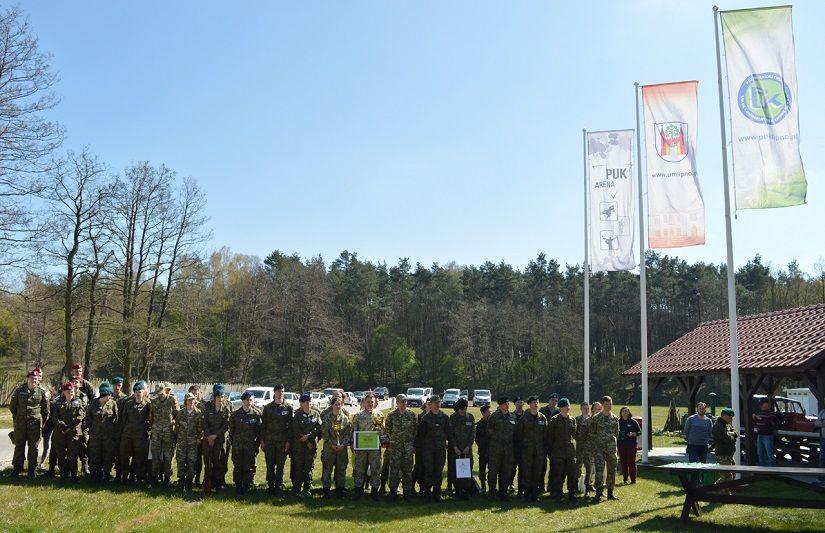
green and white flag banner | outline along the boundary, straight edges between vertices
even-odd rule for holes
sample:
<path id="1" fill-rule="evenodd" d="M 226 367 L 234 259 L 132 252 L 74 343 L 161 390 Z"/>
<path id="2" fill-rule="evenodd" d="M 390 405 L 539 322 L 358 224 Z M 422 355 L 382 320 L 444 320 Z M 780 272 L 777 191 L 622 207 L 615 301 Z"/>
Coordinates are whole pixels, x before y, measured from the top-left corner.
<path id="1" fill-rule="evenodd" d="M 633 166 L 633 142 L 634 130 L 617 130 L 615 131 L 587 132 L 587 152 L 589 171 L 588 192 L 589 196 L 590 226 L 589 241 L 591 270 L 595 272 L 631 270 L 636 266 L 634 250 L 635 237 L 634 224 L 635 216 Z"/>
<path id="2" fill-rule="evenodd" d="M 732 149 L 736 207 L 742 209 L 782 207 L 803 204 L 806 198 L 807 184 L 799 150 L 799 130 L 797 96 L 797 79 L 795 67 L 791 6 L 721 12 L 722 27 L 727 69 L 732 135 Z"/>

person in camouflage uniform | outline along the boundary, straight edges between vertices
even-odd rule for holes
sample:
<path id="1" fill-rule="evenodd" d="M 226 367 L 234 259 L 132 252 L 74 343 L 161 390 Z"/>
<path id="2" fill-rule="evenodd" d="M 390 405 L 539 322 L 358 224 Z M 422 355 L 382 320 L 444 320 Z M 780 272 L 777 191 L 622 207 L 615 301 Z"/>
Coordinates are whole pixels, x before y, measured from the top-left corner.
<path id="1" fill-rule="evenodd" d="M 118 410 L 121 436 L 119 454 L 121 466 L 120 473 L 122 484 L 127 482 L 140 483 L 146 478 L 146 462 L 148 454 L 149 420 L 150 401 L 145 397 L 146 385 L 144 381 L 138 381 L 132 386 L 133 393 L 131 397 L 123 402 L 123 408 Z"/>
<path id="2" fill-rule="evenodd" d="M 311 407 L 311 396 L 310 392 L 304 392 L 300 398 L 300 408 L 294 414 L 292 425 L 292 447 L 291 464 L 292 490 L 294 494 L 301 494 L 307 497 L 311 496 L 312 475 L 317 448 L 317 443 L 321 433 L 321 427 L 320 412 Z"/>
<path id="3" fill-rule="evenodd" d="M 172 474 L 172 461 L 174 453 L 174 425 L 175 415 L 179 408 L 176 396 L 171 393 L 171 385 L 167 383 L 156 384 L 156 397 L 151 401 L 150 414 L 150 426 L 151 438 L 150 443 L 152 454 L 152 473 L 151 482 L 156 485 L 169 486 Z"/>
<path id="4" fill-rule="evenodd" d="M 241 397 L 242 404 L 240 408 L 234 411 L 230 417 L 229 430 L 229 436 L 231 444 L 233 467 L 233 480 L 235 484 L 237 495 L 243 495 L 252 487 L 256 468 L 256 459 L 261 440 L 262 416 L 262 411 L 253 404 L 253 395 L 249 392 L 244 392 Z"/>
<path id="5" fill-rule="evenodd" d="M 416 431 L 416 439 L 414 445 L 414 457 L 415 461 L 413 475 L 413 483 L 418 485 L 419 491 L 423 491 L 424 489 L 423 469 L 422 452 L 423 448 L 420 441 L 420 435 Z M 420 423 L 421 419 L 429 410 L 429 403 L 423 403 L 422 410 L 417 416 L 417 424 Z"/>
<path id="6" fill-rule="evenodd" d="M 88 406 L 97 395 L 97 392 L 89 381 L 84 378 L 84 370 L 81 363 L 77 362 L 72 365 L 71 370 L 71 382 L 77 382 L 77 386 L 82 395 L 78 394 L 78 390 L 76 390 L 75 396 L 84 400 Z M 89 476 L 88 453 L 88 444 L 89 436 L 87 428 L 84 427 L 79 449 L 79 456 L 84 474 Z"/>
<path id="7" fill-rule="evenodd" d="M 12 476 L 16 477 L 22 472 L 25 458 L 28 462 L 28 476 L 34 478 L 36 474 L 36 467 L 38 463 L 38 446 L 45 421 L 49 419 L 49 401 L 47 391 L 39 385 L 37 375 L 32 371 L 27 374 L 27 383 L 17 388 L 10 398 L 9 408 L 12 414 L 14 435 L 13 436 L 14 447 Z"/>
<path id="8" fill-rule="evenodd" d="M 228 453 L 226 436 L 229 428 L 229 421 L 231 414 L 230 402 L 225 398 L 225 388 L 223 384 L 218 383 L 213 386 L 213 400 L 205 404 L 202 413 L 204 437 L 203 451 L 204 455 L 209 454 L 212 466 L 210 483 L 213 490 L 219 492 L 223 489 L 228 466 Z"/>
<path id="9" fill-rule="evenodd" d="M 290 451 L 292 432 L 292 423 L 294 414 L 292 406 L 283 402 L 284 385 L 278 383 L 274 388 L 274 400 L 264 407 L 262 415 L 263 422 L 262 433 L 262 447 L 264 451 L 266 464 L 266 479 L 270 493 L 274 495 L 280 494 L 283 489 L 284 464 Z"/>
<path id="10" fill-rule="evenodd" d="M 513 460 L 512 473 L 510 479 L 511 484 L 509 489 L 513 490 L 517 480 L 517 496 L 521 497 L 525 495 L 525 480 L 523 464 L 523 446 L 518 431 L 514 432 L 513 455 Z M 522 396 L 516 396 L 514 400 L 515 408 L 513 412 L 516 422 L 516 427 L 525 413 L 524 406 L 524 400 Z"/>
<path id="11" fill-rule="evenodd" d="M 177 468 L 180 490 L 191 491 L 197 460 L 203 434 L 202 414 L 196 402 L 196 396 L 188 391 L 184 398 L 184 406 L 175 414 L 175 433 Z"/>
<path id="12" fill-rule="evenodd" d="M 447 415 L 440 411 L 440 398 L 437 394 L 429 398 L 430 411 L 422 417 L 417 430 L 421 435 L 424 482 L 424 499 L 438 502 L 442 501 L 441 492 L 444 465 L 446 457 L 447 445 L 450 428 L 450 421 Z"/>
<path id="13" fill-rule="evenodd" d="M 574 501 L 578 478 L 576 471 L 576 447 L 575 440 L 577 433 L 576 422 L 574 418 L 569 416 L 569 399 L 561 398 L 558 403 L 559 413 L 552 418 L 549 423 L 547 438 L 552 459 L 552 469 L 553 475 L 551 489 L 551 497 L 557 500 L 563 500 L 563 488 L 565 480 L 567 481 L 568 497 L 570 501 Z"/>
<path id="14" fill-rule="evenodd" d="M 472 414 L 467 413 L 468 401 L 460 397 L 455 404 L 455 411 L 449 418 L 449 425 L 448 472 L 452 472 L 456 494 L 461 499 L 468 500 L 470 493 L 470 479 L 457 479 L 456 474 L 456 458 L 470 458 L 472 471 L 473 459 L 472 447 L 475 440 L 475 420 Z"/>
<path id="15" fill-rule="evenodd" d="M 595 501 L 600 501 L 603 495 L 604 477 L 605 467 L 607 471 L 607 479 L 608 499 L 614 500 L 618 499 L 614 494 L 616 467 L 617 469 L 617 438 L 619 431 L 619 419 L 612 412 L 612 398 L 605 395 L 602 399 L 602 411 L 598 414 L 593 416 L 588 423 L 588 438 L 592 443 L 592 450 L 596 472 L 595 477 L 595 484 L 596 492 Z"/>
<path id="16" fill-rule="evenodd" d="M 364 396 L 362 403 L 362 411 L 353 417 L 352 423 L 353 437 L 354 463 L 353 475 L 355 483 L 354 494 L 355 499 L 360 499 L 364 492 L 364 482 L 368 468 L 375 473 L 380 473 L 381 465 L 381 450 L 354 450 L 355 441 L 354 432 L 359 431 L 373 431 L 380 432 L 383 428 L 373 415 L 374 405 L 372 392 Z M 374 475 L 370 477 L 371 496 L 374 501 L 379 501 L 380 475 Z"/>
<path id="17" fill-rule="evenodd" d="M 524 478 L 524 496 L 527 501 L 538 501 L 543 491 L 544 477 L 546 465 L 546 443 L 548 423 L 545 415 L 538 410 L 538 399 L 535 395 L 528 398 L 528 410 L 524 412 L 517 425 L 516 434 L 523 448 L 522 453 L 522 466 Z"/>
<path id="18" fill-rule="evenodd" d="M 124 379 L 120 376 L 113 378 L 111 382 L 113 391 L 112 398 L 116 403 L 119 413 L 122 409 L 124 401 L 130 397 L 123 391 Z M 113 450 L 112 460 L 115 470 L 116 479 L 120 479 L 120 467 L 119 452 L 121 435 L 120 434 L 121 428 L 120 424 L 117 424 L 114 429 L 114 433 L 112 437 L 114 449 Z"/>
<path id="19" fill-rule="evenodd" d="M 558 414 L 559 410 L 557 406 L 558 400 L 558 396 L 556 392 L 549 394 L 548 403 L 539 410 L 547 418 L 548 424 L 552 417 Z M 546 478 L 547 476 L 546 490 L 550 493 L 552 482 L 552 460 L 549 448 L 546 449 L 547 458 Z"/>
<path id="20" fill-rule="evenodd" d="M 86 420 L 85 424 L 88 428 L 89 434 L 89 441 L 88 446 L 90 474 L 92 480 L 107 483 L 111 481 L 111 471 L 114 458 L 118 421 L 118 410 L 117 403 L 113 397 L 113 391 L 111 385 L 107 382 L 103 382 L 99 388 L 99 397 L 91 402 L 86 411 Z"/>
<path id="21" fill-rule="evenodd" d="M 581 477 L 584 470 L 585 495 L 588 495 L 593 489 L 593 463 L 588 449 L 587 440 L 587 423 L 590 418 L 590 405 L 586 402 L 582 402 L 580 406 L 581 414 L 575 417 L 577 430 L 576 441 L 576 463 L 577 479 Z"/>
<path id="22" fill-rule="evenodd" d="M 480 408 L 481 418 L 476 425 L 476 442 L 479 460 L 478 470 L 482 493 L 486 493 L 487 489 L 487 474 L 489 459 L 489 437 L 487 433 L 487 426 L 490 415 L 490 405 L 484 405 Z"/>
<path id="23" fill-rule="evenodd" d="M 194 466 L 194 478 L 191 484 L 193 486 L 201 486 L 201 475 L 203 467 L 203 439 L 198 444 Z M 191 384 L 187 392 L 192 394 L 194 397 L 193 405 L 198 408 L 201 414 L 201 428 L 202 426 L 202 416 L 205 403 L 202 397 L 200 386 L 196 384 Z"/>
<path id="24" fill-rule="evenodd" d="M 510 500 L 507 491 L 510 484 L 510 476 L 512 472 L 513 450 L 513 436 L 515 432 L 516 424 L 515 418 L 509 410 L 510 405 L 507 396 L 497 399 L 498 409 L 489 419 L 487 425 L 487 431 L 489 438 L 489 471 L 488 476 L 489 494 L 491 499 L 496 497 L 496 488 L 498 487 L 498 497 L 503 501 Z"/>
<path id="25" fill-rule="evenodd" d="M 324 497 L 328 499 L 331 495 L 332 477 L 334 469 L 335 481 L 335 491 L 338 498 L 343 498 L 346 484 L 346 474 L 348 463 L 348 449 L 352 436 L 352 431 L 350 419 L 343 411 L 343 400 L 339 397 L 333 397 L 332 409 L 323 417 L 321 432 L 324 444 L 321 456 L 322 464 L 322 484 Z"/>
<path id="26" fill-rule="evenodd" d="M 62 388 L 62 398 L 56 404 L 52 414 L 55 422 L 55 432 L 58 436 L 56 443 L 56 454 L 59 464 L 61 478 L 65 480 L 70 479 L 76 482 L 80 443 L 83 435 L 83 425 L 86 407 L 85 401 L 75 396 L 73 383 L 65 383 Z"/>
<path id="27" fill-rule="evenodd" d="M 397 491 L 400 478 L 403 488 L 403 497 L 405 501 L 411 501 L 414 492 L 413 485 L 413 479 L 415 446 L 418 422 L 416 415 L 407 409 L 407 399 L 405 394 L 399 394 L 396 398 L 396 408 L 386 417 L 385 428 L 389 441 L 388 451 L 390 463 L 389 485 L 390 491 L 390 499 L 394 502 L 397 498 Z"/>

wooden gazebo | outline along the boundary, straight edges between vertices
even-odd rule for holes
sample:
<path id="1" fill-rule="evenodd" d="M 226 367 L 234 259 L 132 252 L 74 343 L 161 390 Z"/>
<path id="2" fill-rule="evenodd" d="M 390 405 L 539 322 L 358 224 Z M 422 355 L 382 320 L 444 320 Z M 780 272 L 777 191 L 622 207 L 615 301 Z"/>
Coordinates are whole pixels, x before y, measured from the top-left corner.
<path id="1" fill-rule="evenodd" d="M 751 463 L 756 459 L 750 398 L 755 394 L 775 395 L 785 380 L 800 380 L 817 398 L 819 409 L 825 408 L 825 303 L 767 313 L 739 317 L 737 321 L 739 339 L 740 405 L 739 421 L 744 424 L 748 440 L 747 455 Z M 708 375 L 730 375 L 729 322 L 725 319 L 702 323 L 693 330 L 654 353 L 648 359 L 650 398 L 666 379 L 675 379 L 689 398 L 689 411 L 694 412 L 697 392 Z M 635 377 L 641 375 L 641 363 L 637 364 L 625 371 L 622 375 Z M 652 434 L 652 424 L 647 424 L 648 432 Z M 646 420 L 652 420 L 648 411 Z"/>

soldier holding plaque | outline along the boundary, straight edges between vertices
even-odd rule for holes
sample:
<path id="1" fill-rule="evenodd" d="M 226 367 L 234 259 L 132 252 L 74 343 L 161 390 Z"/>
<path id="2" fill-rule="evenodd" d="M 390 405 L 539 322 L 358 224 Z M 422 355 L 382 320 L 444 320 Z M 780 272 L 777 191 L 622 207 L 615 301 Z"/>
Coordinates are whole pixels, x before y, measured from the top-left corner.
<path id="1" fill-rule="evenodd" d="M 335 493 L 340 500 L 344 495 L 346 480 L 346 473 L 348 462 L 348 447 L 351 441 L 352 433 L 352 426 L 349 418 L 343 411 L 341 398 L 334 398 L 330 411 L 323 417 L 322 426 L 322 436 L 324 444 L 321 456 L 322 466 L 322 484 L 324 498 L 329 499 L 331 495 L 332 477 L 334 469 L 335 481 Z"/>

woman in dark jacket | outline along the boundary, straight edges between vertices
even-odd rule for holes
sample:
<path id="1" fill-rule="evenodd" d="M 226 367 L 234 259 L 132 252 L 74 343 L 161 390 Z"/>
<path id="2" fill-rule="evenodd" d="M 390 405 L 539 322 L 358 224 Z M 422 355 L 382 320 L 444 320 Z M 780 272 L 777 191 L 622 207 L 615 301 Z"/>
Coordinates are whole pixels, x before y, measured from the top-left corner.
<path id="1" fill-rule="evenodd" d="M 635 485 L 637 474 L 636 461 L 637 439 L 642 430 L 637 421 L 632 418 L 632 414 L 628 407 L 624 407 L 620 410 L 619 425 L 619 435 L 617 443 L 623 479 L 626 485 L 630 477 L 630 483 Z"/>

